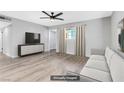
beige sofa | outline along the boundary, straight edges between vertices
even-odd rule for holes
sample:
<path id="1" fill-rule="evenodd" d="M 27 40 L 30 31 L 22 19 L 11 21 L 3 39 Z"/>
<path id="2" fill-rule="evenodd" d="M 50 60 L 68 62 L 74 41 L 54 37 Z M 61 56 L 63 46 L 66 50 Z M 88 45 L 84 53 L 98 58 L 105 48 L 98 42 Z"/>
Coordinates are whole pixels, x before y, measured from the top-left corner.
<path id="1" fill-rule="evenodd" d="M 80 75 L 80 81 L 85 82 L 95 82 L 93 81 L 98 82 L 96 81 L 105 82 L 123 82 L 124 80 L 124 59 L 122 58 L 115 52 L 111 49 L 107 47 L 105 51 L 103 52 L 105 53 L 100 52 L 100 51 L 92 53 L 91 57 L 89 59 L 86 64 L 81 71 L 80 74 L 73 73 L 73 75 Z M 99 55 L 99 53 L 101 54 L 103 55 Z"/>

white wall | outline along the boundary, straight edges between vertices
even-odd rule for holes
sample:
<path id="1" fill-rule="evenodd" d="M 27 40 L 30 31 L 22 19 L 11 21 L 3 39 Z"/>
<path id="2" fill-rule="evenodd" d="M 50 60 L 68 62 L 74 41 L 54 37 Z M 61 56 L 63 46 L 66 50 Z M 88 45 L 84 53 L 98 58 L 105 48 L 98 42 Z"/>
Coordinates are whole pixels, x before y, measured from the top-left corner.
<path id="1" fill-rule="evenodd" d="M 119 53 L 120 53 L 120 55 L 124 57 L 124 53 L 121 52 L 117 49 L 119 49 L 118 44 L 118 24 L 124 17 L 124 12 L 120 11 L 116 12 L 113 12 L 111 19 L 111 47 Z"/>
<path id="2" fill-rule="evenodd" d="M 39 25 L 40 24 L 35 24 L 33 23 L 20 20 L 16 19 L 12 19 L 12 23 L 10 32 L 12 33 L 9 33 L 9 36 L 11 36 L 11 41 L 10 39 L 11 45 L 9 48 L 11 50 L 9 54 L 11 57 L 17 57 L 18 55 L 18 45 L 21 44 L 25 44 L 25 32 L 27 32 L 40 33 L 41 35 L 41 43 L 45 43 L 45 51 L 48 51 L 49 49 L 49 32 L 47 27 Z"/>
<path id="3" fill-rule="evenodd" d="M 110 39 L 111 39 L 110 35 L 111 37 L 110 33 L 111 31 L 110 27 L 111 29 L 110 25 L 111 27 L 110 22 L 110 17 L 106 18 L 104 18 L 88 21 L 84 23 L 87 25 L 86 28 L 86 36 L 85 34 L 86 40 L 86 56 L 88 56 L 89 58 L 90 54 L 92 48 L 99 49 L 104 49 L 107 47 L 105 46 L 110 46 Z"/>
<path id="4" fill-rule="evenodd" d="M 86 28 L 86 36 L 85 34 L 86 40 L 86 56 L 88 57 L 90 56 L 90 52 L 92 48 L 99 49 L 105 49 L 106 46 L 110 46 L 111 37 L 110 37 L 111 35 L 110 34 L 111 30 L 110 32 L 111 28 L 111 22 L 110 18 L 111 19 L 110 17 L 105 17 L 107 18 L 103 18 L 91 20 L 82 22 L 74 23 L 63 25 L 51 27 L 51 29 L 55 28 L 60 29 L 63 27 L 67 27 L 71 26 L 70 27 L 82 24 L 86 24 L 87 25 Z M 57 41 L 58 39 L 57 44 L 57 53 L 58 51 L 59 33 L 57 33 L 58 37 L 57 35 Z M 57 32 L 59 32 L 58 30 Z"/>

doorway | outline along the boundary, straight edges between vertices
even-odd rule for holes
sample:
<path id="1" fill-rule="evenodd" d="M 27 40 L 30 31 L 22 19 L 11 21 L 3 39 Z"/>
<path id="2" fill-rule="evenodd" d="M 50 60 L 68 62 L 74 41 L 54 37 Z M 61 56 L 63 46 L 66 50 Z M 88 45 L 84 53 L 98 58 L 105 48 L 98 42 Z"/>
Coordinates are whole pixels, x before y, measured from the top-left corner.
<path id="1" fill-rule="evenodd" d="M 75 53 L 76 39 L 76 29 L 74 28 L 68 28 L 70 29 L 66 29 L 65 34 L 66 32 L 66 52 L 67 54 L 71 54 L 74 55 Z"/>
<path id="2" fill-rule="evenodd" d="M 4 40 L 2 38 L 3 34 L 2 36 L 2 31 L 0 29 L 0 53 L 2 53 L 3 49 L 3 44 L 2 40 Z"/>
<path id="3" fill-rule="evenodd" d="M 56 33 L 56 29 L 52 30 L 50 32 L 50 51 L 55 50 L 56 52 L 56 37 L 57 39 Z"/>
<path id="4" fill-rule="evenodd" d="M 9 44 L 9 42 L 8 39 L 9 41 L 8 37 L 9 29 L 8 28 L 11 24 L 11 22 L 2 20 L 0 20 L 0 53 L 3 54 L 7 54 L 7 52 L 6 52 L 9 46 L 8 47 Z"/>

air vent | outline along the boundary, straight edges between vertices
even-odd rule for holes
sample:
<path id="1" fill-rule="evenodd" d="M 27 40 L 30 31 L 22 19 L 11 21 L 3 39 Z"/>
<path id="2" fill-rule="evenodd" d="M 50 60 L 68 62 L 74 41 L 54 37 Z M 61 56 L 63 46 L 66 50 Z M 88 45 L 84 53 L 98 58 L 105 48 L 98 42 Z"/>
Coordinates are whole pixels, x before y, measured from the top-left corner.
<path id="1" fill-rule="evenodd" d="M 3 20 L 11 21 L 11 19 L 7 17 L 3 16 L 0 16 L 0 19 Z"/>
<path id="2" fill-rule="evenodd" d="M 1 16 L 0 15 L 0 19 L 5 19 L 5 17 Z"/>

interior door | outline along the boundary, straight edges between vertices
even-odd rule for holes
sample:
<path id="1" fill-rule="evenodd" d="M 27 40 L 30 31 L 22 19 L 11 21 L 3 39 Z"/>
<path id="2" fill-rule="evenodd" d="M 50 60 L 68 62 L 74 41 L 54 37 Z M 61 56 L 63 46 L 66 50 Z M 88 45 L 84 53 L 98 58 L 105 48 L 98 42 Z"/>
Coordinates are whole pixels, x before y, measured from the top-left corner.
<path id="1" fill-rule="evenodd" d="M 50 50 L 55 49 L 56 49 L 56 32 L 54 31 L 50 31 Z"/>
<path id="2" fill-rule="evenodd" d="M 74 55 L 75 54 L 75 50 L 76 40 L 76 30 L 73 28 L 69 29 L 67 29 L 66 32 L 66 46 L 67 44 L 66 48 L 66 52 L 67 54 L 71 54 Z"/>

